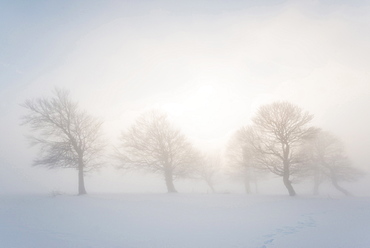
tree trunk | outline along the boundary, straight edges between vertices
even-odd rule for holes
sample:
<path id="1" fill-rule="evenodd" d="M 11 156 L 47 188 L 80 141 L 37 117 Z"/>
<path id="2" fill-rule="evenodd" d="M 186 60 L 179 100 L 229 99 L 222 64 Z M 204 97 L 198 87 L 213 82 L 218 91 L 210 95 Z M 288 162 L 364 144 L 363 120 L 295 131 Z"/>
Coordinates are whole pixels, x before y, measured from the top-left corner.
<path id="1" fill-rule="evenodd" d="M 86 189 L 85 191 L 84 178 L 84 166 L 83 159 L 81 158 L 79 158 L 78 173 L 78 195 L 82 195 L 87 194 Z"/>
<path id="2" fill-rule="evenodd" d="M 347 196 L 351 196 L 351 193 L 350 193 L 346 190 L 340 186 L 339 185 L 337 179 L 337 178 L 334 171 L 332 170 L 334 169 L 330 169 L 330 175 L 331 181 L 333 185 L 337 190 L 341 192 L 345 195 Z"/>
<path id="3" fill-rule="evenodd" d="M 248 176 L 246 176 L 244 180 L 244 182 L 245 190 L 246 194 L 251 194 L 251 191 L 250 180 Z"/>
<path id="4" fill-rule="evenodd" d="M 213 193 L 215 193 L 215 188 L 214 190 L 213 184 L 211 180 L 206 180 L 207 184 L 208 185 L 212 192 Z"/>
<path id="5" fill-rule="evenodd" d="M 316 169 L 314 173 L 314 181 L 313 194 L 315 195 L 319 195 L 319 189 L 320 181 L 320 177 L 319 173 L 318 168 L 314 168 Z"/>
<path id="6" fill-rule="evenodd" d="M 284 184 L 288 191 L 290 196 L 295 196 L 296 194 L 296 193 L 293 187 L 289 178 L 290 176 L 290 165 L 289 158 L 290 148 L 288 144 L 286 144 L 285 147 L 283 146 L 284 155 L 283 166 L 284 170 L 283 179 Z"/>
<path id="7" fill-rule="evenodd" d="M 288 191 L 290 196 L 295 196 L 296 194 L 296 193 L 289 179 L 289 177 L 284 176 L 283 179 L 284 184 Z"/>
<path id="8" fill-rule="evenodd" d="M 296 194 L 296 193 L 291 183 L 290 178 L 289 180 L 290 174 L 289 168 L 286 164 L 284 167 L 284 169 L 283 180 L 284 184 L 288 191 L 290 196 L 295 196 Z"/>
<path id="9" fill-rule="evenodd" d="M 167 169 L 166 171 L 165 169 L 165 180 L 168 192 L 169 193 L 175 193 L 177 192 L 174 186 L 173 182 L 173 178 L 172 171 Z"/>

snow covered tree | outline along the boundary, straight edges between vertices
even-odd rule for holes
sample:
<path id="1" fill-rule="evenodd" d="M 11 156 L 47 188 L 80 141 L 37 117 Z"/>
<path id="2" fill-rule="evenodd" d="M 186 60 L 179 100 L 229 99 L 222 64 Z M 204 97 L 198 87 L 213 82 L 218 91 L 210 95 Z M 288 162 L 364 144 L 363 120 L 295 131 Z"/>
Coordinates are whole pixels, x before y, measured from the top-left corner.
<path id="1" fill-rule="evenodd" d="M 23 116 L 23 124 L 30 126 L 34 134 L 30 139 L 32 145 L 38 145 L 40 148 L 40 153 L 37 159 L 34 160 L 34 165 L 43 165 L 49 168 L 63 167 L 66 168 L 76 168 L 78 171 L 78 195 L 86 194 L 84 182 L 84 174 L 91 169 L 96 168 L 101 164 L 100 157 L 104 148 L 104 143 L 102 139 L 101 132 L 102 122 L 79 109 L 78 104 L 72 101 L 68 90 L 55 89 L 53 98 L 39 98 L 26 100 L 22 106 L 27 109 L 29 113 Z"/>
<path id="2" fill-rule="evenodd" d="M 119 168 L 144 170 L 156 173 L 163 174 L 168 192 L 177 192 L 174 185 L 174 179 L 181 177 L 186 177 L 191 175 L 194 171 L 194 167 L 199 161 L 200 155 L 187 140 L 185 136 L 181 133 L 179 129 L 173 126 L 168 119 L 167 115 L 156 111 L 153 111 L 142 114 L 136 121 L 127 131 L 123 132 L 120 138 L 120 145 L 115 153 L 120 163 Z"/>
<path id="3" fill-rule="evenodd" d="M 253 120 L 254 125 L 257 132 L 258 141 L 254 145 L 257 151 L 262 155 L 260 161 L 258 162 L 273 173 L 283 178 L 283 182 L 288 191 L 290 196 L 297 195 L 292 185 L 292 176 L 297 173 L 299 173 L 301 164 L 297 155 L 299 148 L 305 140 L 313 137 L 317 130 L 309 125 L 314 116 L 298 107 L 288 102 L 275 102 L 275 103 L 264 105 L 259 108 Z"/>

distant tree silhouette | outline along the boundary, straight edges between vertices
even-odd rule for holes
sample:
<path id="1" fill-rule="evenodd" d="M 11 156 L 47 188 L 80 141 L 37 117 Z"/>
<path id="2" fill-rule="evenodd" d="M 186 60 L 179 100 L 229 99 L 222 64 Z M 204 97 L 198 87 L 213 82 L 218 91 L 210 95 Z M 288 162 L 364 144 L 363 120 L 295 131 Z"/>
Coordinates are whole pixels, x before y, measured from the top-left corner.
<path id="1" fill-rule="evenodd" d="M 361 176 L 361 172 L 352 166 L 349 159 L 345 154 L 344 147 L 341 141 L 335 136 L 328 132 L 320 130 L 315 137 L 307 142 L 303 147 L 302 151 L 303 155 L 306 159 L 307 171 L 306 176 L 312 176 L 314 181 L 314 187 L 313 192 L 315 195 L 319 194 L 319 187 L 322 182 L 326 181 L 330 181 L 336 189 L 346 195 L 351 195 L 349 191 L 345 190 L 339 183 L 341 181 L 346 181 L 350 182 L 355 181 Z"/>
<path id="2" fill-rule="evenodd" d="M 168 192 L 177 192 L 174 185 L 174 179 L 181 177 L 186 177 L 194 173 L 194 168 L 199 161 L 199 154 L 187 140 L 185 136 L 181 133 L 179 129 L 173 126 L 168 119 L 167 115 L 157 111 L 152 111 L 142 114 L 131 127 L 126 131 L 122 132 L 120 139 L 120 145 L 117 149 L 116 156 L 120 162 L 119 168 L 143 170 L 155 173 L 163 174 Z"/>
<path id="3" fill-rule="evenodd" d="M 254 132 L 253 127 L 249 126 L 245 126 L 237 130 L 231 138 L 228 144 L 226 151 L 227 165 L 226 167 L 228 172 L 233 178 L 237 178 L 242 180 L 244 184 L 246 193 L 249 194 L 252 192 L 251 188 L 251 184 L 253 181 L 256 182 L 257 172 L 257 156 L 258 154 L 253 146 L 254 138 Z"/>
<path id="4" fill-rule="evenodd" d="M 220 172 L 222 163 L 221 159 L 221 155 L 220 152 L 214 151 L 206 153 L 202 154 L 202 155 L 194 169 L 195 176 L 205 181 L 213 193 L 215 193 L 215 178 L 219 172 Z"/>
<path id="5" fill-rule="evenodd" d="M 264 105 L 259 108 L 253 120 L 254 126 L 257 133 L 254 143 L 254 148 L 263 156 L 259 156 L 259 164 L 261 164 L 273 173 L 283 178 L 283 182 L 288 191 L 290 196 L 297 195 L 292 185 L 292 177 L 299 172 L 302 165 L 299 160 L 298 152 L 300 147 L 304 141 L 314 136 L 317 130 L 309 125 L 314 116 L 307 113 L 300 108 L 288 102 L 275 102 L 275 103 Z"/>
<path id="6" fill-rule="evenodd" d="M 27 100 L 21 105 L 28 110 L 28 114 L 24 115 L 22 124 L 30 127 L 34 134 L 29 137 L 32 145 L 37 145 L 41 148 L 38 157 L 34 161 L 33 165 L 43 165 L 49 168 L 55 168 L 59 167 L 70 168 L 76 168 L 78 171 L 78 195 L 86 194 L 84 182 L 84 174 L 88 171 L 101 165 L 100 157 L 104 148 L 104 143 L 102 139 L 101 132 L 102 121 L 95 118 L 80 110 L 77 103 L 72 101 L 68 90 L 55 89 L 53 98 L 40 98 Z"/>

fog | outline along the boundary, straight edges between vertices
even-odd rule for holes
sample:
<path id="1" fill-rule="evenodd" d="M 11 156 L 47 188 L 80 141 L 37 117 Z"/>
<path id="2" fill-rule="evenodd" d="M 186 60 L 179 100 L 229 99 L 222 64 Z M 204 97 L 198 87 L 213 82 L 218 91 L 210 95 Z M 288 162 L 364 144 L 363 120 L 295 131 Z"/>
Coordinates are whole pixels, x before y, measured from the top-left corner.
<path id="1" fill-rule="evenodd" d="M 26 126 L 20 126 L 20 117 L 27 112 L 19 105 L 29 98 L 48 97 L 55 87 L 70 89 L 72 98 L 90 113 L 104 120 L 104 133 L 111 146 L 117 145 L 119 134 L 132 124 L 141 113 L 153 108 L 164 110 L 195 146 L 205 150 L 224 148 L 233 132 L 249 122 L 260 105 L 279 100 L 291 102 L 315 115 L 313 124 L 331 132 L 341 139 L 354 166 L 369 173 L 370 121 L 370 78 L 368 66 L 370 62 L 370 5 L 361 1 L 312 1 L 305 3 L 285 1 L 230 1 L 226 2 L 202 1 L 190 2 L 158 1 L 49 1 L 26 2 L 17 0 L 0 3 L 0 33 L 1 37 L 0 72 L 0 193 L 49 193 L 56 190 L 74 194 L 77 186 L 77 174 L 75 170 L 67 169 L 48 170 L 42 167 L 32 167 L 32 161 L 37 155 L 37 147 L 30 147 L 26 138 L 30 131 Z M 106 167 L 87 175 L 86 186 L 88 192 L 167 192 L 161 176 L 116 170 L 108 159 Z M 280 178 L 272 178 L 259 181 L 259 193 L 286 193 Z M 204 182 L 193 180 L 176 181 L 180 192 L 209 192 Z M 346 185 L 355 195 L 370 195 L 370 177 L 366 176 L 357 182 Z M 218 192 L 243 192 L 242 185 L 222 178 L 216 185 Z M 298 194 L 310 192 L 307 184 L 296 185 Z M 324 192 L 333 193 L 330 184 Z"/>

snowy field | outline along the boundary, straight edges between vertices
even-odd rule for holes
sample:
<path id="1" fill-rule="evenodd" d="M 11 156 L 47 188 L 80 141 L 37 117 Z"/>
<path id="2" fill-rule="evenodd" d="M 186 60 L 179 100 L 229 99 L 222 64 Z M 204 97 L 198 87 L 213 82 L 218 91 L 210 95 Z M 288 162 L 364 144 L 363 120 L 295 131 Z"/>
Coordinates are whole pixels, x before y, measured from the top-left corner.
<path id="1" fill-rule="evenodd" d="M 274 247 L 315 248 L 322 247 L 351 248 L 370 247 L 370 198 L 326 198 L 275 196 L 249 196 L 240 194 L 129 194 L 76 196 L 62 195 L 54 197 L 37 195 L 19 196 L 0 196 L 0 247 L 13 248 L 29 247 L 40 248 L 74 247 L 107 248 L 113 247 L 132 248 L 147 248 L 151 247 L 164 248 L 194 248 L 198 247 L 223 248 L 263 248 Z"/>

